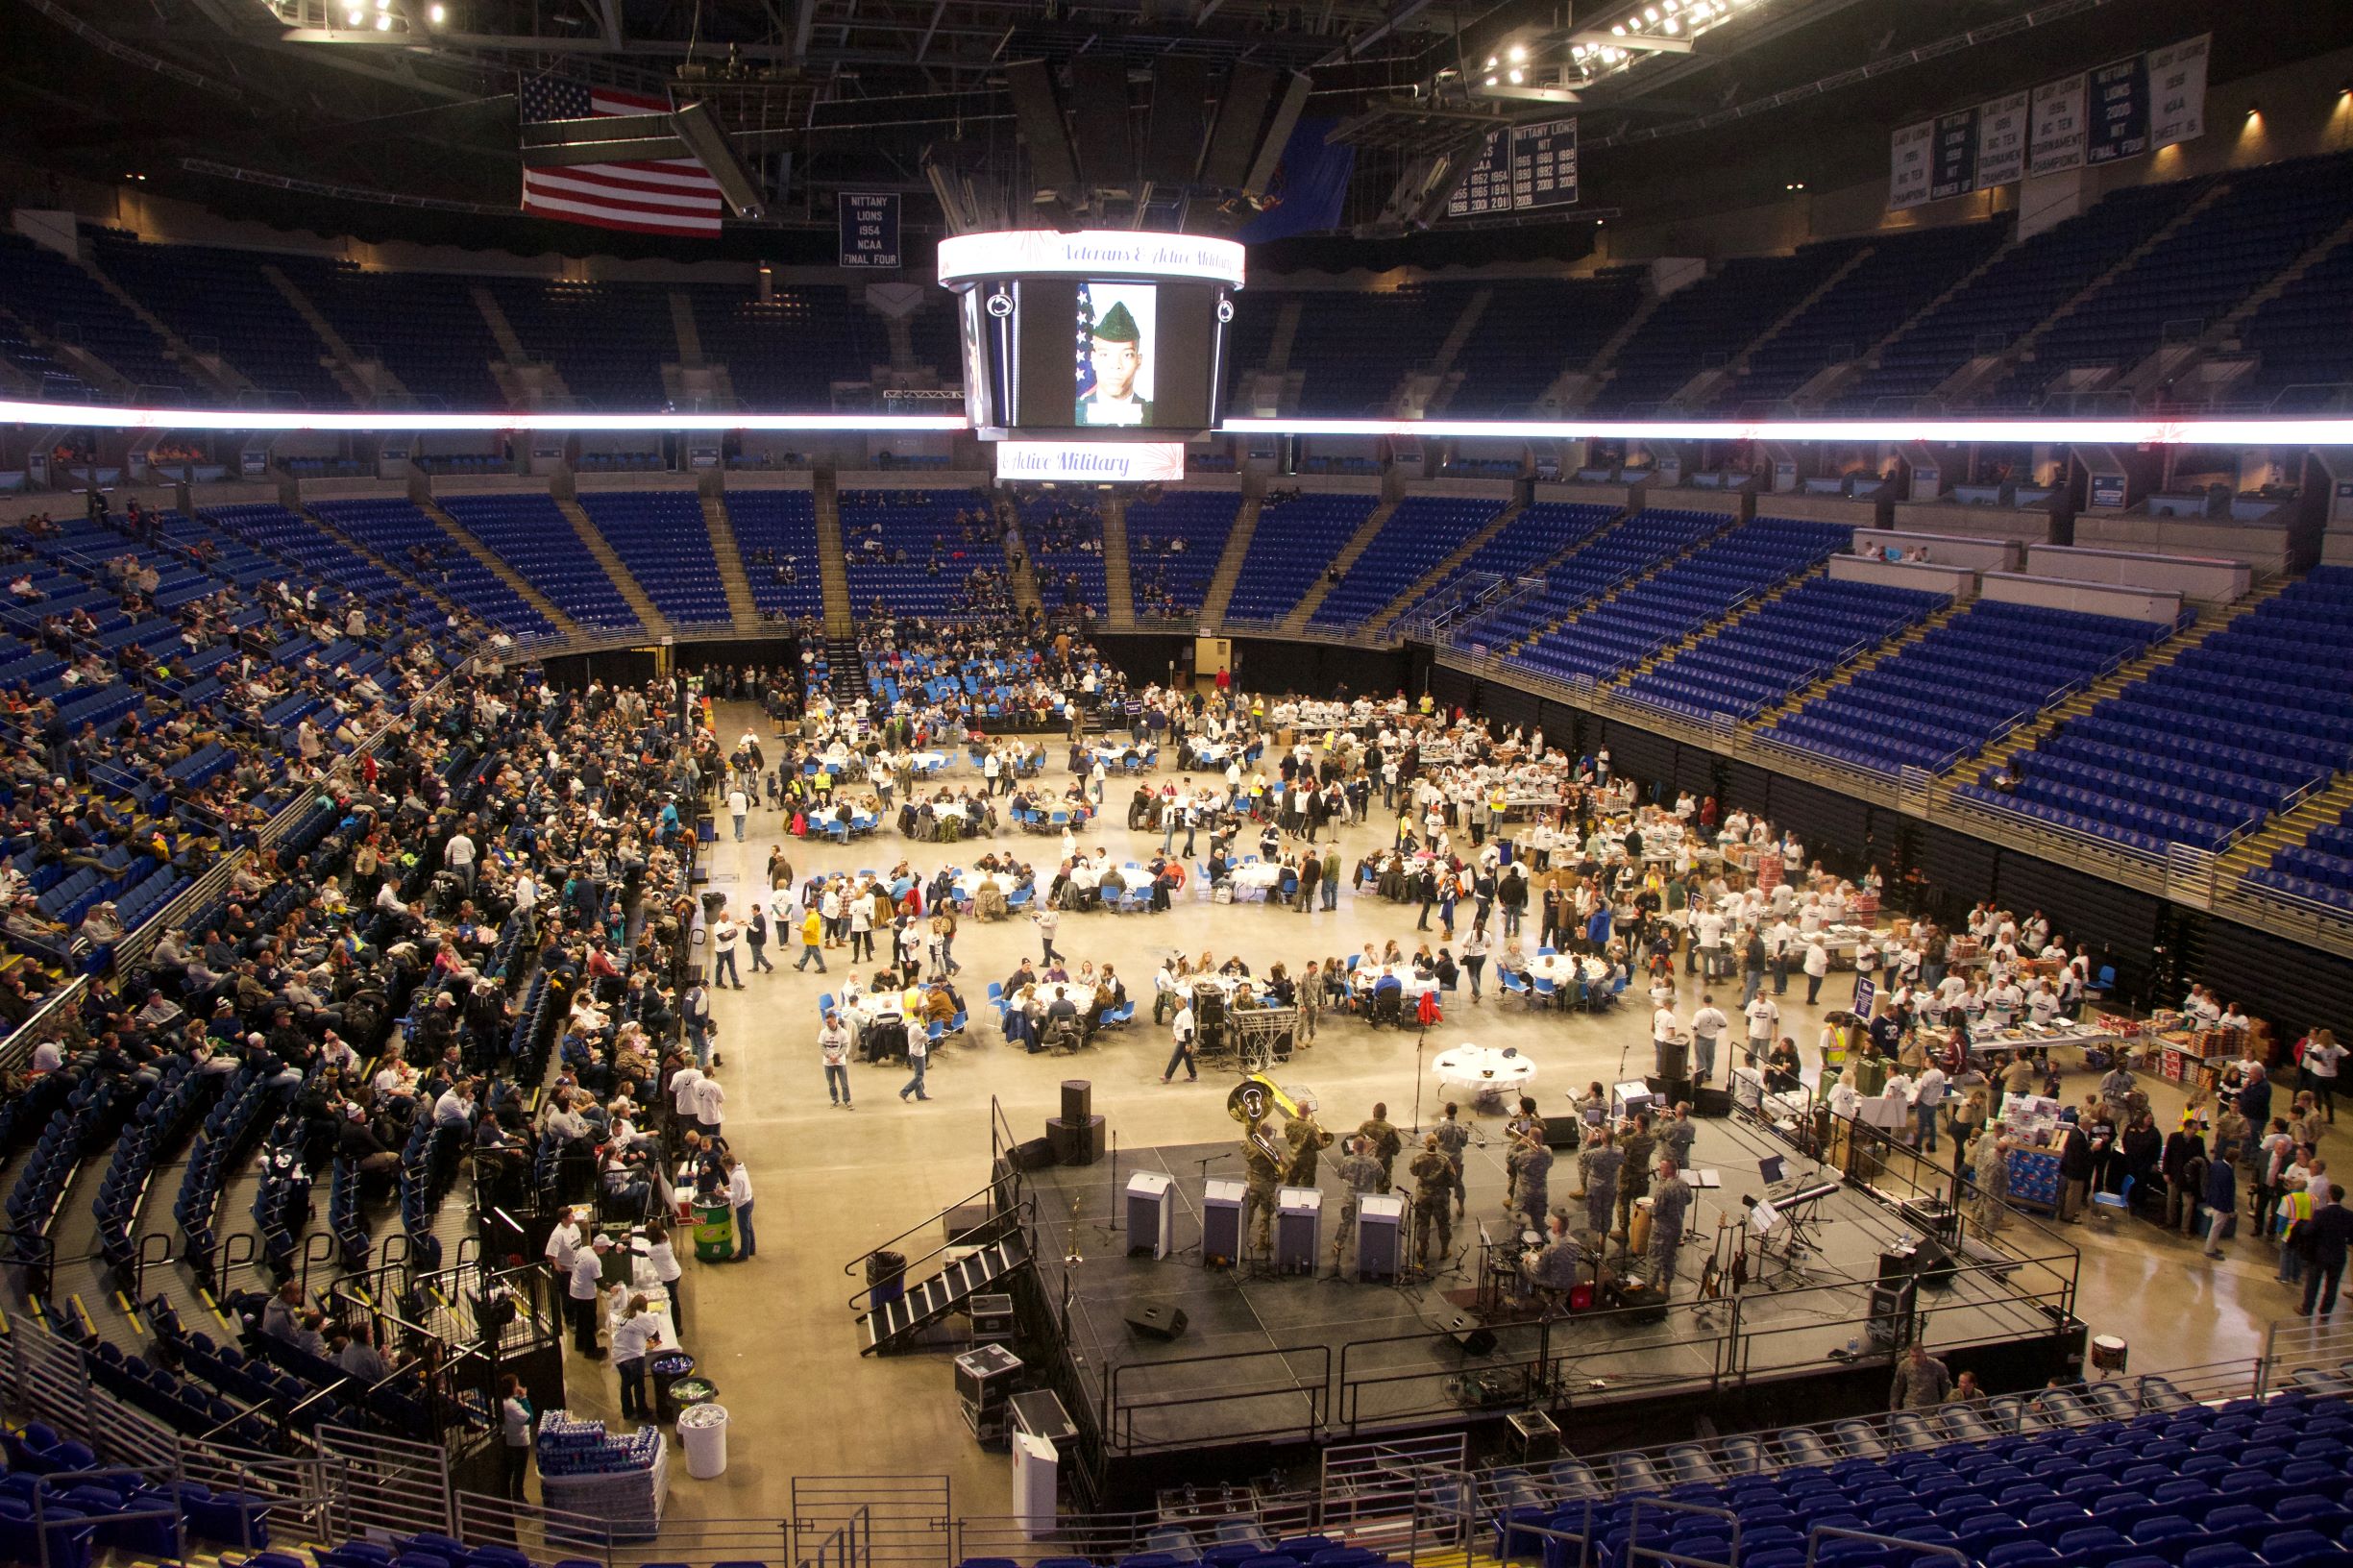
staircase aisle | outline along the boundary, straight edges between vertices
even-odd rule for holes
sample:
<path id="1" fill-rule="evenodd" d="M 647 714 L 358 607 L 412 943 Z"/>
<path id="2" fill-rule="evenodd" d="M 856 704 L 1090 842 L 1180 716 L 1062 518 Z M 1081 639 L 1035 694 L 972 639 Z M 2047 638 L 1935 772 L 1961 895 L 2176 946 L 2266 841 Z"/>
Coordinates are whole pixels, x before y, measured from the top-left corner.
<path id="1" fill-rule="evenodd" d="M 840 520 L 837 478 L 833 468 L 820 466 L 813 474 L 812 487 L 817 539 L 817 550 L 824 609 L 824 627 L 829 639 L 851 636 L 854 623 Z"/>
<path id="2" fill-rule="evenodd" d="M 1294 635 L 1303 631 L 1312 614 L 1338 580 L 1343 577 L 1394 513 L 1399 502 L 1386 501 L 1375 507 L 1323 575 L 1316 580 L 1282 623 L 1283 632 Z"/>
<path id="3" fill-rule="evenodd" d="M 418 503 L 421 511 L 440 527 L 446 535 L 497 576 L 568 638 L 579 635 L 580 626 L 435 502 L 426 499 Z"/>
<path id="4" fill-rule="evenodd" d="M 1752 730 L 1761 729 L 1831 690 L 1851 680 L 1939 628 L 1969 606 L 1956 601 L 1935 611 L 1922 621 L 1824 676 L 1792 692 L 1784 700 L 1760 712 L 1744 726 Z"/>
<path id="5" fill-rule="evenodd" d="M 1475 552 L 1515 521 L 1526 507 L 1516 501 L 1504 507 L 1492 522 L 1479 529 L 1459 547 L 1411 584 L 1388 604 L 1369 619 L 1367 625 L 1376 631 L 1385 631 L 1416 603 L 1437 583 L 1444 580 Z"/>
<path id="6" fill-rule="evenodd" d="M 744 567 L 741 550 L 723 498 L 706 495 L 701 498 L 701 507 L 722 583 L 724 588 L 734 629 L 740 632 L 758 631 L 761 619 Z"/>
<path id="7" fill-rule="evenodd" d="M 1108 598 L 1106 628 L 1115 631 L 1134 630 L 1135 613 L 1124 499 L 1116 495 L 1107 497 L 1101 504 L 1103 559 Z"/>
<path id="8" fill-rule="evenodd" d="M 2283 848 L 2301 845 L 2314 830 L 2334 824 L 2353 803 L 2353 773 L 2343 773 L 2290 810 L 2267 821 L 2262 828 L 2227 849 L 2217 864 L 2217 892 L 2234 890 L 2246 871 L 2267 866 L 2274 855 Z M 2263 890 L 2251 890 L 2260 896 Z"/>
<path id="9" fill-rule="evenodd" d="M 557 504 L 570 523 L 582 545 L 595 559 L 647 629 L 657 634 L 671 634 L 672 626 L 576 501 L 558 498 Z"/>
<path id="10" fill-rule="evenodd" d="M 1214 625 L 1224 617 L 1242 564 L 1262 516 L 1263 502 L 1258 497 L 1245 497 L 1238 512 L 1215 573 L 1205 592 L 1201 614 L 1202 624 Z"/>

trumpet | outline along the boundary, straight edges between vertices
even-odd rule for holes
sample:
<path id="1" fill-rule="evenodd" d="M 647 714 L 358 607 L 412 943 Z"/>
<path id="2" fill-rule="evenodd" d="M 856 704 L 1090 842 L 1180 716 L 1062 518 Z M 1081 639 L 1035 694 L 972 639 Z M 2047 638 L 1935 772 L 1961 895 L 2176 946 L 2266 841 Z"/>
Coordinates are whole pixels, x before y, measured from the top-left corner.
<path id="1" fill-rule="evenodd" d="M 1280 1169 L 1288 1166 L 1291 1155 L 1273 1135 L 1269 1124 L 1277 1115 L 1287 1121 L 1302 1116 L 1301 1101 L 1312 1108 L 1312 1096 L 1301 1091 L 1287 1090 L 1262 1074 L 1246 1075 L 1229 1093 L 1228 1114 L 1245 1128 L 1244 1140 Z"/>

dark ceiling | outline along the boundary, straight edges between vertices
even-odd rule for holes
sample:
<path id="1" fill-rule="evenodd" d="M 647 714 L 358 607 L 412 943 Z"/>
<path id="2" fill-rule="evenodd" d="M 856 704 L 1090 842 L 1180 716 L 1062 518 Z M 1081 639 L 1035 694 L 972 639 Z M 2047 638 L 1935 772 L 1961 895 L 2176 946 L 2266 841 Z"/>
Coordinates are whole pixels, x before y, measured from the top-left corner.
<path id="1" fill-rule="evenodd" d="M 952 143 L 961 163 L 1011 181 L 1023 170 L 1001 70 L 1010 61 L 1111 53 L 1130 65 L 1139 118 L 1148 111 L 1148 66 L 1167 55 L 1253 61 L 1311 74 L 1311 115 L 1336 118 L 1435 86 L 1518 30 L 1607 25 L 1627 0 L 1333 0 L 1304 6 L 1257 0 L 447 0 L 437 27 L 420 0 L 0 0 L 12 14 L 0 62 L 0 128 L 21 166 L 102 184 L 143 174 L 143 188 L 283 227 L 536 252 L 829 260 L 832 196 L 841 189 L 904 189 L 919 235 L 940 223 L 919 164 L 925 147 Z M 1575 110 L 1517 105 L 1521 118 L 1580 114 L 1585 207 L 1646 219 L 1755 202 L 1796 180 L 1828 186 L 1884 168 L 1887 128 L 2118 55 L 2211 29 L 2218 83 L 2353 44 L 2353 5 L 2177 0 L 1742 0 L 1747 9 L 1683 54 L 1658 55 L 1588 87 Z M 526 72 L 568 73 L 709 103 L 773 200 L 764 222 L 731 226 L 715 248 L 556 226 L 513 214 L 519 181 L 515 88 Z M 1347 217 L 1370 218 L 1397 167 L 1393 154 L 1363 155 Z M 1499 256 L 1581 255 L 1585 227 L 1574 234 L 1491 236 Z M 1433 258 L 1477 259 L 1478 238 L 1442 228 L 1425 241 Z M 1338 248 L 1310 241 L 1299 259 L 1328 265 Z M 1384 261 L 1415 258 L 1411 240 L 1381 249 Z M 364 37 L 379 8 L 400 25 Z M 1721 122 L 1779 93 L 1796 100 Z"/>

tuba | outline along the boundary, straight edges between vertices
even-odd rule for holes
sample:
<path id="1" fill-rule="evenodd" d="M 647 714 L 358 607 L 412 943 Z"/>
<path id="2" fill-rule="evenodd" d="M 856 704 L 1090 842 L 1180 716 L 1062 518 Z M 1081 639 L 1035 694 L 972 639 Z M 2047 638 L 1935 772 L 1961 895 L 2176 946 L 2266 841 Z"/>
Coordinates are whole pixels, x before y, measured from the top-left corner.
<path id="1" fill-rule="evenodd" d="M 1229 1093 L 1228 1114 L 1245 1128 L 1244 1140 L 1276 1165 L 1278 1169 L 1288 1168 L 1291 1154 L 1273 1135 L 1269 1124 L 1277 1115 L 1287 1121 L 1301 1115 L 1299 1100 L 1311 1097 L 1284 1090 L 1263 1074 L 1252 1074 L 1243 1078 Z"/>

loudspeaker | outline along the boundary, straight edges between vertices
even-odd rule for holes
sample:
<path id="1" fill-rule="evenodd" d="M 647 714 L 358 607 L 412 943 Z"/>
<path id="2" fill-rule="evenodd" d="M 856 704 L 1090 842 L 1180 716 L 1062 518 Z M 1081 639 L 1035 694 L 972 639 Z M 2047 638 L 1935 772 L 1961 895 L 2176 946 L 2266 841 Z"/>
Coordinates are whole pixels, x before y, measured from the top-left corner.
<path id="1" fill-rule="evenodd" d="M 1690 1098 L 1695 1117 L 1720 1118 L 1730 1115 L 1732 1109 L 1731 1095 L 1728 1090 L 1703 1085 L 1694 1087 Z"/>
<path id="2" fill-rule="evenodd" d="M 1688 1077 L 1689 1046 L 1679 1039 L 1661 1041 L 1654 1041 L 1655 1078 L 1673 1083 L 1683 1083 Z M 1688 1096 L 1679 1095 L 1678 1099 Z"/>
<path id="3" fill-rule="evenodd" d="M 1056 1163 L 1066 1165 L 1080 1166 L 1095 1164 L 1105 1153 L 1105 1118 L 1100 1115 L 1090 1116 L 1083 1121 L 1071 1121 L 1059 1117 L 1047 1120 L 1047 1138 Z"/>
<path id="4" fill-rule="evenodd" d="M 1017 132 L 1030 153 L 1034 201 L 1051 198 L 1068 199 L 1077 193 L 1079 183 L 1075 156 L 1067 135 L 1049 65 L 1043 61 L 1013 61 L 1005 69 L 1008 89 L 1013 101 Z"/>
<path id="5" fill-rule="evenodd" d="M 1221 188 L 1238 188 L 1245 181 L 1259 145 L 1259 133 L 1277 84 L 1278 74 L 1271 66 L 1243 62 L 1231 67 L 1201 168 L 1201 184 Z"/>
<path id="6" fill-rule="evenodd" d="M 1049 1139 L 1040 1138 L 1016 1145 L 1008 1152 L 1009 1161 L 1017 1171 L 1033 1172 L 1052 1167 L 1057 1162 L 1056 1152 Z"/>
<path id="7" fill-rule="evenodd" d="M 1654 1075 L 1646 1077 L 1644 1081 L 1653 1097 L 1653 1109 L 1654 1120 L 1663 1120 L 1677 1104 L 1693 1100 L 1694 1086 L 1687 1077 L 1665 1077 Z"/>
<path id="8" fill-rule="evenodd" d="M 1135 1310 L 1124 1317 L 1128 1327 L 1139 1335 L 1159 1341 L 1171 1341 L 1179 1337 L 1186 1330 L 1189 1320 L 1183 1309 L 1155 1305 Z"/>
<path id="9" fill-rule="evenodd" d="M 1132 190 L 1136 183 L 1136 157 L 1132 135 L 1126 63 L 1116 53 L 1089 53 L 1070 60 L 1070 101 L 1072 123 L 1085 128 L 1088 136 L 1082 155 L 1086 181 L 1092 189 Z"/>
<path id="10" fill-rule="evenodd" d="M 1925 1289 L 1940 1290 L 1949 1288 L 1954 1281 L 1956 1270 L 1955 1261 L 1949 1251 L 1934 1237 L 1924 1237 L 1914 1247 L 1917 1285 Z"/>
<path id="11" fill-rule="evenodd" d="M 1667 1295 L 1661 1289 L 1646 1285 L 1618 1280 L 1608 1286 L 1608 1298 L 1612 1305 L 1628 1311 L 1630 1323 L 1648 1324 L 1664 1321 L 1667 1314 Z"/>
<path id="12" fill-rule="evenodd" d="M 1918 1266 L 1915 1250 L 1907 1247 L 1883 1251 L 1878 1255 L 1877 1279 L 1882 1282 L 1908 1280 Z"/>
<path id="13" fill-rule="evenodd" d="M 1446 1325 L 1445 1331 L 1460 1352 L 1466 1356 L 1481 1357 L 1491 1355 L 1497 1347 L 1497 1337 L 1492 1330 L 1458 1313 Z"/>
<path id="14" fill-rule="evenodd" d="M 1061 1120 L 1073 1124 L 1084 1123 L 1091 1116 L 1091 1081 L 1082 1080 L 1065 1080 L 1061 1086 Z"/>
<path id="15" fill-rule="evenodd" d="M 1202 151 L 1204 106 L 1208 88 L 1208 63 L 1197 56 L 1163 55 L 1154 59 L 1152 104 L 1141 169 L 1145 181 L 1184 186 L 1193 182 Z"/>

